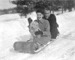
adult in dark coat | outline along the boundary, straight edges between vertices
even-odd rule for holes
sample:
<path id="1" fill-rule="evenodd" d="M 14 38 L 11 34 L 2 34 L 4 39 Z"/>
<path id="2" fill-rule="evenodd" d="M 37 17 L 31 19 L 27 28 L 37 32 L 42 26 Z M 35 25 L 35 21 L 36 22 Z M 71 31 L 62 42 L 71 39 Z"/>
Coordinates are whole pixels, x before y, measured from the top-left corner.
<path id="1" fill-rule="evenodd" d="M 45 15 L 44 18 L 49 21 L 50 25 L 51 38 L 54 39 L 56 39 L 57 35 L 58 37 L 59 32 L 57 28 L 59 27 L 56 20 L 56 16 L 53 14 L 51 14 L 50 10 L 48 8 L 44 10 Z"/>

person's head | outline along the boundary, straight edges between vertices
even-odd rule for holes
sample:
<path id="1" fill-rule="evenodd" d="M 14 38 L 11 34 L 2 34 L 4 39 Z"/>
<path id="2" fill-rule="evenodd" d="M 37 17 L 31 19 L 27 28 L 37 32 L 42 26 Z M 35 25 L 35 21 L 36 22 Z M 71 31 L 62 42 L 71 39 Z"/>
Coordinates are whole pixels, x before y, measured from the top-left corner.
<path id="1" fill-rule="evenodd" d="M 45 14 L 41 11 L 37 11 L 36 14 L 37 14 L 37 18 L 38 20 L 42 20 L 42 19 L 44 15 Z"/>
<path id="2" fill-rule="evenodd" d="M 49 17 L 51 13 L 50 9 L 49 8 L 45 8 L 44 11 L 44 13 L 45 17 Z"/>
<path id="3" fill-rule="evenodd" d="M 39 29 L 39 25 L 36 21 L 32 21 L 30 25 L 30 27 L 33 27 L 34 31 L 38 31 Z"/>

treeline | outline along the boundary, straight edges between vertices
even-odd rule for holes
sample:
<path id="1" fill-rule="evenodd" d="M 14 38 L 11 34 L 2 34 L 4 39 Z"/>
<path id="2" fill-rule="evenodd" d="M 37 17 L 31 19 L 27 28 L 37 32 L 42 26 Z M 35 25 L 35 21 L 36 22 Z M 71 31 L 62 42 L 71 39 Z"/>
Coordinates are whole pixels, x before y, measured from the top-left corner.
<path id="1" fill-rule="evenodd" d="M 16 8 L 10 8 L 8 9 L 4 9 L 0 10 L 0 15 L 8 14 L 17 13 Z"/>
<path id="2" fill-rule="evenodd" d="M 12 3 L 17 5 L 17 12 L 20 13 L 24 14 L 25 13 L 26 14 L 30 12 L 35 10 L 36 9 L 42 8 L 43 10 L 45 7 L 49 7 L 51 11 L 58 11 L 60 8 L 62 10 L 62 14 L 64 10 L 65 12 L 68 8 L 69 11 L 72 11 L 72 8 L 75 8 L 75 0 L 14 0 L 10 2 L 12 2 Z"/>

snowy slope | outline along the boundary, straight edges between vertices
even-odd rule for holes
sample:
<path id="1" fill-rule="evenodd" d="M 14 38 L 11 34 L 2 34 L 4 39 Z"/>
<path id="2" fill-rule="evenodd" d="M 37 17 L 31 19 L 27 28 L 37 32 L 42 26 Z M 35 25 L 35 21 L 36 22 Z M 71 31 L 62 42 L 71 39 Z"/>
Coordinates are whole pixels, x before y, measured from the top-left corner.
<path id="1" fill-rule="evenodd" d="M 28 24 L 28 22 L 26 18 L 22 17 L 22 18 L 16 14 L 17 15 L 10 15 L 2 16 L 0 17 L 5 17 L 7 19 L 0 19 L 0 39 L 1 43 L 0 41 L 0 46 L 2 45 L 2 47 L 0 47 L 0 52 L 1 51 L 5 51 L 4 50 L 11 46 L 12 48 L 12 44 L 14 43 L 14 41 L 18 40 L 15 38 L 19 38 L 21 36 L 25 35 L 25 39 L 28 40 L 29 38 L 30 32 L 29 34 L 29 29 L 27 28 Z M 11 16 L 11 20 L 10 18 Z"/>
<path id="2" fill-rule="evenodd" d="M 6 19 L 5 17 L 7 16 L 7 15 L 4 17 L 2 18 L 5 18 L 5 19 L 1 20 L 3 19 L 0 19 L 0 60 L 75 60 L 74 55 L 75 57 L 75 26 L 74 28 L 75 24 L 75 16 L 74 18 L 75 14 L 75 10 L 74 12 L 71 12 L 63 14 L 57 16 L 57 21 L 59 25 L 59 29 L 58 27 L 60 33 L 60 37 L 59 35 L 58 37 L 55 42 L 54 42 L 44 49 L 44 50 L 37 54 L 32 55 L 28 54 L 18 53 L 11 50 L 13 43 L 19 39 L 15 39 L 21 36 L 25 36 L 21 38 L 24 38 L 22 39 L 26 41 L 27 40 L 30 38 L 30 34 L 27 25 L 28 27 L 28 22 L 26 18 L 22 17 L 22 19 L 18 14 L 14 15 L 8 15 L 11 16 L 12 16 L 11 18 L 13 19 L 8 18 L 10 19 Z M 35 17 L 34 15 L 31 17 Z M 14 16 L 14 18 L 12 17 Z"/>

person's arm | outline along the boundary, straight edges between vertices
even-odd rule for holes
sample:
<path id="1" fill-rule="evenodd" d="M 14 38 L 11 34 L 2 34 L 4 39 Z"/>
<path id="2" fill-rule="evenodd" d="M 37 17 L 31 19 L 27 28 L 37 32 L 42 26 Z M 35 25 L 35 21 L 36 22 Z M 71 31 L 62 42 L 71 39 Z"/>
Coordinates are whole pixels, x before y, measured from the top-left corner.
<path id="1" fill-rule="evenodd" d="M 59 27 L 59 26 L 56 20 L 57 20 L 55 15 L 53 14 L 51 14 L 49 18 L 51 18 L 48 20 L 50 20 L 53 26 Z"/>
<path id="2" fill-rule="evenodd" d="M 45 26 L 46 24 L 45 31 L 43 31 L 43 34 L 46 35 L 50 35 L 51 38 L 50 27 L 50 25 L 48 21 L 46 20 Z"/>

